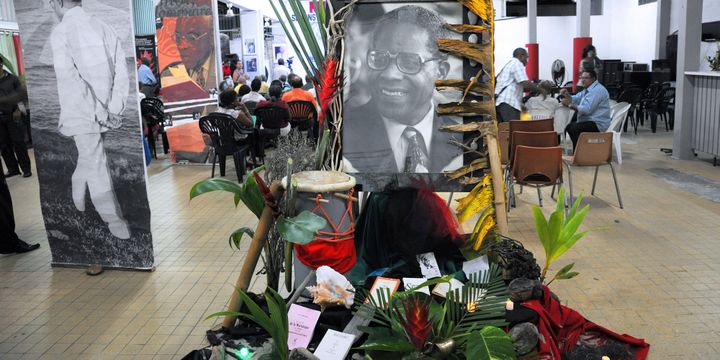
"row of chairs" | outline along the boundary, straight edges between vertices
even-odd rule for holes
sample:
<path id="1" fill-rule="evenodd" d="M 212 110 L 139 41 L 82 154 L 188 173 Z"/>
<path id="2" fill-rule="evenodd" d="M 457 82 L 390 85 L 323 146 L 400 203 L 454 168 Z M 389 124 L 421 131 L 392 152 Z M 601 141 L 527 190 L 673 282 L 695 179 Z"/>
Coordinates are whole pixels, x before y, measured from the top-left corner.
<path id="1" fill-rule="evenodd" d="M 242 127 L 232 116 L 222 113 L 212 113 L 200 119 L 199 126 L 202 132 L 210 136 L 214 150 L 212 164 L 211 177 L 215 176 L 215 165 L 219 162 L 220 176 L 225 176 L 226 156 L 233 156 L 238 181 L 242 182 L 247 167 L 246 158 L 250 154 L 254 165 L 258 165 L 264 162 L 264 154 L 266 145 L 270 145 L 280 136 L 282 125 L 289 122 L 293 131 L 302 131 L 307 132 L 309 136 L 317 136 L 316 123 L 317 114 L 314 106 L 311 102 L 303 101 L 288 102 L 289 111 L 281 107 L 269 106 L 256 109 L 255 103 L 245 103 L 252 115 L 256 116 L 255 128 Z M 240 140 L 235 140 L 239 137 L 245 137 Z"/>
<path id="2" fill-rule="evenodd" d="M 594 196 L 599 166 L 610 165 L 620 208 L 623 208 L 620 191 L 612 161 L 613 147 L 621 162 L 620 135 L 622 127 L 626 120 L 630 104 L 620 102 L 612 108 L 612 122 L 607 133 L 581 133 L 574 155 L 563 157 L 563 150 L 559 145 L 559 137 L 554 128 L 553 118 L 548 119 L 525 121 L 516 120 L 498 124 L 502 163 L 505 167 L 505 182 L 509 205 L 516 206 L 514 184 L 533 187 L 537 189 L 539 206 L 542 206 L 541 187 L 552 186 L 551 196 L 554 195 L 555 187 L 564 184 L 563 171 L 563 163 L 568 169 L 569 200 L 573 198 L 572 174 L 571 166 L 595 166 L 595 172 L 591 193 Z"/>
<path id="3" fill-rule="evenodd" d="M 645 120 L 649 118 L 652 132 L 656 132 L 658 118 L 662 119 L 665 123 L 666 132 L 674 128 L 674 112 L 675 90 L 670 83 L 664 83 L 652 83 L 646 89 L 635 85 L 631 85 L 624 87 L 618 87 L 618 92 L 617 101 L 631 103 L 631 108 L 629 112 L 629 122 L 634 128 L 636 135 L 638 127 L 644 125 Z M 624 131 L 627 131 L 628 123 L 624 124 Z"/>

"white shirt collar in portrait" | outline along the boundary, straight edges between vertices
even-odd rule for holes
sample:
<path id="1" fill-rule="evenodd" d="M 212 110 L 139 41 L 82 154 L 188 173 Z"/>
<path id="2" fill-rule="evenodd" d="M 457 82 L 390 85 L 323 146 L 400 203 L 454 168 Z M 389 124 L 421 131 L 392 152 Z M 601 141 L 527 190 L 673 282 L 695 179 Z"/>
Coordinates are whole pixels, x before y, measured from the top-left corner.
<path id="1" fill-rule="evenodd" d="M 398 123 L 392 120 L 382 117 L 383 122 L 384 122 L 390 144 L 395 158 L 398 169 L 402 169 L 405 165 L 405 156 L 408 144 L 403 139 L 402 134 L 408 126 L 403 124 Z M 434 114 L 435 106 L 433 104 L 420 122 L 412 127 L 419 131 L 423 138 L 429 157 L 431 150 L 431 139 L 433 131 Z"/>

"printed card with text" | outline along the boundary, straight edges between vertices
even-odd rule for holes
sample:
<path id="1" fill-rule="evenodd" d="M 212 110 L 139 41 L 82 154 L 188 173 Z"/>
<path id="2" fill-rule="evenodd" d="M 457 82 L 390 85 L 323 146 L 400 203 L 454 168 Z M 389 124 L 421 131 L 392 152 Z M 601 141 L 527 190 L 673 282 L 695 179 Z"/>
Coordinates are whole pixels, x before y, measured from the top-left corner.
<path id="1" fill-rule="evenodd" d="M 347 334 L 330 329 L 329 329 L 323 337 L 314 354 L 317 357 L 321 360 L 343 360 L 347 355 L 354 341 L 355 337 L 351 334 Z"/>
<path id="2" fill-rule="evenodd" d="M 477 273 L 481 271 L 486 271 L 489 269 L 489 265 L 487 255 L 482 256 L 472 260 L 466 261 L 462 264 L 463 271 L 468 279 L 471 274 Z"/>
<path id="3" fill-rule="evenodd" d="M 405 290 L 406 291 L 407 291 L 420 285 L 428 280 L 427 278 L 403 278 L 403 283 Z M 419 288 L 414 291 L 416 292 L 421 292 L 430 295 L 429 286 L 424 286 L 426 287 Z"/>
<path id="4" fill-rule="evenodd" d="M 307 347 L 311 340 L 315 327 L 320 316 L 320 311 L 304 307 L 293 303 L 290 307 L 288 314 L 289 331 L 288 338 L 288 346 L 290 350 L 301 347 Z"/>
<path id="5" fill-rule="evenodd" d="M 400 283 L 400 280 L 392 278 L 377 277 L 370 291 L 370 296 L 373 300 L 375 304 L 380 305 L 381 293 L 386 291 L 383 289 L 388 289 L 387 291 L 389 295 L 391 297 L 398 288 Z M 385 299 L 389 301 L 389 298 Z"/>

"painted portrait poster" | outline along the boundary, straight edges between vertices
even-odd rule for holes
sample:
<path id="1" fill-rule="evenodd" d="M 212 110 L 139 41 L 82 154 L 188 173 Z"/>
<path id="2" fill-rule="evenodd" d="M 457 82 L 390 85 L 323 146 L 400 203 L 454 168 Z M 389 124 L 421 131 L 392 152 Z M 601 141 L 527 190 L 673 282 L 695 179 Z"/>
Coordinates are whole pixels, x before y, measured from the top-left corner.
<path id="1" fill-rule="evenodd" d="M 156 16 L 161 19 L 162 27 L 157 30 L 158 52 L 158 57 L 164 101 L 168 103 L 208 98 L 210 89 L 218 89 L 215 33 L 214 29 L 212 11 L 212 2 L 208 0 L 189 1 L 167 0 L 161 0 L 156 9 Z"/>
<path id="2" fill-rule="evenodd" d="M 32 114 L 32 130 L 41 204 L 53 265 L 100 265 L 107 267 L 151 269 L 154 261 L 150 223 L 150 212 L 147 194 L 141 124 L 138 108 L 135 54 L 130 3 L 126 0 L 16 0 L 14 4 L 24 46 L 26 74 L 30 107 Z"/>

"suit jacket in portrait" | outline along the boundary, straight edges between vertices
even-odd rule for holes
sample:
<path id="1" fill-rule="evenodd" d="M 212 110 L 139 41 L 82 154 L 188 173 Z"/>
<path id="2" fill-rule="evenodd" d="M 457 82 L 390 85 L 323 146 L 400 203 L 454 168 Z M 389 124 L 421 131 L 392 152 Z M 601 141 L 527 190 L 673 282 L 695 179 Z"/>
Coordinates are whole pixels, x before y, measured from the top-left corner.
<path id="1" fill-rule="evenodd" d="M 342 137 L 343 143 L 342 150 L 344 159 L 348 160 L 359 173 L 400 173 L 397 165 L 384 123 L 376 108 L 371 102 L 355 109 L 351 109 L 345 112 Z M 446 166 L 456 157 L 460 154 L 459 149 L 447 142 L 453 137 L 451 132 L 439 131 L 439 127 L 446 124 L 457 124 L 447 117 L 440 116 L 435 113 L 433 123 L 433 133 L 430 143 L 430 152 L 429 156 L 430 162 L 429 173 L 441 173 Z"/>

